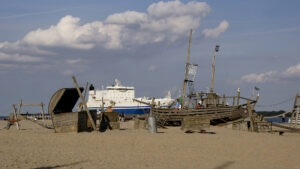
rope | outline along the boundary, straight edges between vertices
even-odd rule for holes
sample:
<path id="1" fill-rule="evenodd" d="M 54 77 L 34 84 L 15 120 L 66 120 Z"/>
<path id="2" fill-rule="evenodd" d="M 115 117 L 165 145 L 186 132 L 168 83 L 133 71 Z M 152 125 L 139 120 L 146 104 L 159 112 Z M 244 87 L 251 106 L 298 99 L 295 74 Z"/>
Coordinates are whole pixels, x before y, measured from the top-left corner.
<path id="1" fill-rule="evenodd" d="M 258 105 L 255 107 L 273 107 L 286 103 L 291 101 L 294 100 L 294 97 L 290 97 L 292 98 L 289 98 L 285 100 L 275 104 L 265 105 Z"/>
<path id="2" fill-rule="evenodd" d="M 294 109 L 291 109 L 283 113 L 277 115 L 271 116 L 266 116 L 263 118 L 268 118 L 266 119 L 271 118 L 282 116 L 287 114 L 294 111 L 292 110 Z"/>

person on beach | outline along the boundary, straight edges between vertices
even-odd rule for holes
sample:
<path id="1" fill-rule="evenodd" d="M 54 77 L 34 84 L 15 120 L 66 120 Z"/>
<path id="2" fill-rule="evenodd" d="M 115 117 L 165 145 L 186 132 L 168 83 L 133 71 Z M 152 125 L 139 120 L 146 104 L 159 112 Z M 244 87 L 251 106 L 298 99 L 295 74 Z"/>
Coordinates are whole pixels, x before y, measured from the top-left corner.
<path id="1" fill-rule="evenodd" d="M 176 106 L 175 105 L 176 109 L 180 109 L 181 108 L 181 104 L 179 100 L 180 99 L 177 99 Z"/>
<path id="2" fill-rule="evenodd" d="M 113 110 L 111 106 L 108 106 L 107 110 L 105 111 L 108 112 L 113 112 Z"/>
<path id="3" fill-rule="evenodd" d="M 123 122 L 125 121 L 125 115 L 123 111 L 120 115 L 120 121 Z"/>

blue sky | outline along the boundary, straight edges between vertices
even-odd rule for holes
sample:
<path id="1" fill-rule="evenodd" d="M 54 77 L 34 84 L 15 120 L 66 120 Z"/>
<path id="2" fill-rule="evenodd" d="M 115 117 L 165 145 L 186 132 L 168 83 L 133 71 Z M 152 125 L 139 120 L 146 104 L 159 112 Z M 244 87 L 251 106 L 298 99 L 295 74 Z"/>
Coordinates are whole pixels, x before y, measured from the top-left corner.
<path id="1" fill-rule="evenodd" d="M 5 115 L 11 112 L 11 104 L 16 104 L 21 99 L 25 102 L 38 102 L 42 101 L 47 104 L 53 93 L 60 88 L 67 87 L 73 87 L 71 76 L 75 75 L 82 86 L 88 81 L 98 88 L 112 84 L 115 78 L 119 79 L 125 85 L 136 86 L 136 96 L 163 97 L 168 90 L 172 90 L 173 98 L 177 96 L 183 80 L 188 38 L 190 28 L 194 28 L 191 50 L 191 61 L 200 65 L 195 84 L 196 89 L 206 91 L 210 83 L 210 69 L 212 53 L 215 45 L 219 43 L 221 47 L 216 59 L 216 74 L 215 91 L 221 94 L 234 95 L 237 88 L 241 88 L 242 95 L 246 97 L 250 96 L 253 86 L 259 86 L 261 98 L 258 105 L 267 105 L 280 102 L 293 97 L 300 92 L 299 84 L 300 80 L 300 59 L 298 50 L 300 42 L 299 1 L 294 0 L 288 1 L 277 0 L 253 1 L 238 0 L 220 1 L 213 0 L 207 1 L 110 1 L 91 0 L 81 1 L 68 0 L 64 1 L 56 0 L 46 1 L 29 0 L 25 1 L 9 0 L 2 0 L 0 4 L 0 87 L 1 98 L 0 107 L 0 115 Z M 258 108 L 258 110 L 286 110 L 292 107 L 290 103 L 274 107 Z"/>

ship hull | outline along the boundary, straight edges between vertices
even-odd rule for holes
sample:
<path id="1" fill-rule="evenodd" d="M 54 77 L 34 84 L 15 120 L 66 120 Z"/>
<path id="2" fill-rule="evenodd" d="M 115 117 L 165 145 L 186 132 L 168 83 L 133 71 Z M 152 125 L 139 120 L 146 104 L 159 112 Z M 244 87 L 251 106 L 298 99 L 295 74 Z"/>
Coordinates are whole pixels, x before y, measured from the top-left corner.
<path id="1" fill-rule="evenodd" d="M 149 114 L 150 110 L 150 106 L 145 106 L 141 107 L 139 106 L 130 106 L 128 107 L 112 107 L 113 111 L 115 112 L 127 114 Z M 98 110 L 96 111 L 100 112 L 102 108 L 100 107 L 89 107 L 90 110 Z M 104 107 L 104 110 L 108 109 L 106 108 L 108 107 Z"/>

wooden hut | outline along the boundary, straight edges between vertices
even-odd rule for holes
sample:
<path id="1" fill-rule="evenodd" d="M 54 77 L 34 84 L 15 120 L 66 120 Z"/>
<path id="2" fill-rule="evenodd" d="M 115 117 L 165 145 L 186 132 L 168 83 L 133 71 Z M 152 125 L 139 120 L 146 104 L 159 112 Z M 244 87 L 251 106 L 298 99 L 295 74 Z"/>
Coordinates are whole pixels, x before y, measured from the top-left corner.
<path id="1" fill-rule="evenodd" d="M 53 124 L 54 129 L 56 133 L 69 132 L 75 132 L 88 131 L 93 129 L 91 123 L 89 119 L 86 111 L 84 111 L 72 112 L 73 109 L 79 98 L 79 95 L 76 88 L 63 88 L 54 93 L 50 101 L 48 107 L 48 111 L 50 115 L 51 113 L 51 117 Z M 90 111 L 94 123 L 96 123 L 96 120 L 97 116 L 96 111 Z M 80 88 L 81 93 L 83 90 L 83 88 Z"/>

